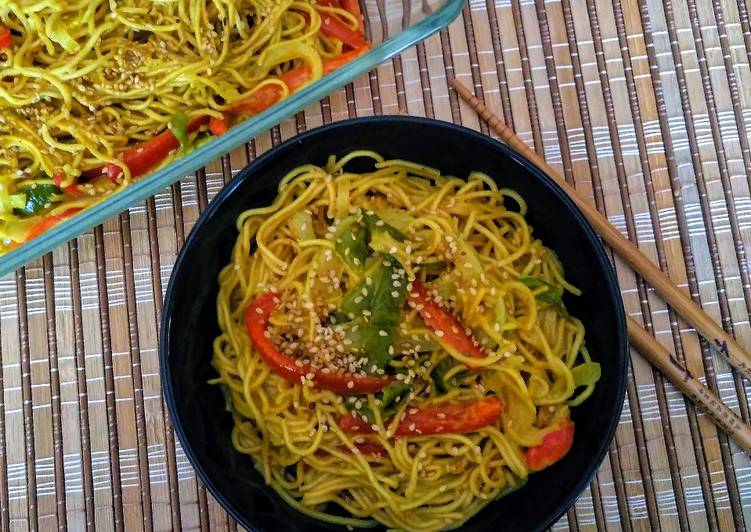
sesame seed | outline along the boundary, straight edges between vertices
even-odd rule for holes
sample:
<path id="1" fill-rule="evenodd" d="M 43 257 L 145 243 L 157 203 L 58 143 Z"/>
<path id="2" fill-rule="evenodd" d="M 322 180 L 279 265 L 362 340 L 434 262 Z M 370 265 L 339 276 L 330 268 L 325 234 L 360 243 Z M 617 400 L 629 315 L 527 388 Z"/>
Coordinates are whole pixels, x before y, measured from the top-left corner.
<path id="1" fill-rule="evenodd" d="M 354 387 L 354 382 L 351 380 L 347 382 L 347 388 L 349 389 L 353 389 Z"/>
<path id="2" fill-rule="evenodd" d="M 436 336 L 440 338 L 444 336 L 445 333 L 443 331 L 437 330 L 436 329 L 435 334 Z"/>

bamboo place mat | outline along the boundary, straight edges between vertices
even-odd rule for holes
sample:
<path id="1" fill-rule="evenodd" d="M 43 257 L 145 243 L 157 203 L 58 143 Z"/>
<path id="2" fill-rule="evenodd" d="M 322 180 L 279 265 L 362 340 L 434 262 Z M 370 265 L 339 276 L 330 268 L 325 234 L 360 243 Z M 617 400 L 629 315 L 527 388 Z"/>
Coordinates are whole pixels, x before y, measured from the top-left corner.
<path id="1" fill-rule="evenodd" d="M 486 125 L 447 88 L 447 75 L 454 75 L 484 97 L 489 106 L 565 175 L 570 181 L 746 347 L 751 347 L 751 289 L 747 259 L 751 242 L 751 155 L 747 122 L 751 110 L 751 25 L 745 0 L 512 0 L 473 0 L 450 27 L 212 165 L 0 281 L 0 529 L 5 530 L 45 529 L 236 529 L 236 525 L 202 487 L 173 434 L 160 393 L 157 341 L 163 294 L 176 254 L 199 213 L 232 175 L 261 152 L 302 130 L 352 116 L 405 113 L 452 121 L 489 133 Z M 751 527 L 751 470 L 749 459 L 640 357 L 633 353 L 625 406 L 616 438 L 594 481 L 554 529 L 730 530 Z M 749 388 L 616 257 L 615 264 L 627 311 L 654 331 L 659 340 L 687 361 L 688 368 L 749 421 Z"/>

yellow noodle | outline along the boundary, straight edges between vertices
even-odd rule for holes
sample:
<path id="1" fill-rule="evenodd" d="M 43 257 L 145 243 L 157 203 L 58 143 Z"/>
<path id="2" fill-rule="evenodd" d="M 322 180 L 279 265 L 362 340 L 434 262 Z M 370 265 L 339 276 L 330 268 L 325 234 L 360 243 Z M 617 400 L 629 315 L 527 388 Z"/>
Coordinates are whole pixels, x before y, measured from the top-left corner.
<path id="1" fill-rule="evenodd" d="M 293 507 L 317 519 L 360 528 L 380 523 L 388 527 L 418 531 L 456 528 L 496 498 L 523 484 L 530 472 L 524 453 L 569 419 L 568 404 L 580 403 L 594 389 L 594 382 L 576 385 L 573 371 L 592 360 L 585 346 L 583 325 L 550 295 L 579 291 L 564 280 L 558 261 L 533 234 L 524 217 L 526 202 L 512 190 L 498 188 L 488 175 L 472 173 L 468 182 L 443 176 L 439 170 L 408 161 L 383 159 L 379 154 L 360 150 L 338 158 L 331 156 L 324 168 L 305 164 L 282 178 L 277 199 L 268 207 L 247 210 L 237 219 L 239 234 L 230 263 L 220 272 L 217 305 L 221 333 L 214 343 L 213 364 L 228 390 L 236 420 L 232 441 L 238 451 L 249 454 L 268 483 Z M 339 249 L 338 227 L 345 219 L 381 215 L 399 225 L 405 241 L 382 235 L 407 272 L 435 289 L 442 302 L 485 348 L 482 360 L 458 351 L 440 334 L 424 323 L 418 311 L 405 306 L 400 315 L 400 340 L 386 371 L 400 372 L 412 391 L 393 412 L 383 412 L 380 393 L 346 396 L 298 383 L 290 384 L 265 362 L 247 334 L 244 314 L 251 301 L 269 291 L 279 294 L 287 308 L 271 315 L 267 332 L 290 357 L 309 360 L 305 345 L 317 347 L 332 326 L 326 320 L 340 307 L 345 293 L 363 279 L 369 279 L 388 253 L 372 254 L 362 270 L 345 263 Z M 394 437 L 400 422 L 414 408 L 468 403 L 491 395 L 501 399 L 505 408 L 497 422 L 469 433 Z M 346 434 L 338 424 L 338 418 L 363 405 L 372 415 L 373 434 Z M 431 372 L 442 363 L 451 365 L 443 377 L 451 388 L 442 394 Z M 381 454 L 363 454 L 356 446 L 365 442 L 383 447 Z M 346 170 L 354 158 L 359 169 L 370 158 L 373 169 L 360 174 Z M 441 273 L 425 271 L 424 264 L 443 263 Z M 344 341 L 338 358 L 351 354 Z M 409 342 L 426 343 L 419 350 Z M 573 397 L 583 385 L 583 397 Z"/>
<path id="2" fill-rule="evenodd" d="M 0 0 L 0 29 L 12 31 L 11 45 L 0 51 L 0 256 L 35 236 L 29 229 L 41 221 L 44 228 L 112 195 L 144 172 L 133 176 L 121 157 L 125 150 L 161 134 L 178 116 L 219 118 L 235 103 L 272 87 L 281 99 L 300 86 L 290 87 L 278 76 L 295 68 L 308 67 L 311 82 L 323 76 L 324 60 L 340 56 L 345 50 L 343 42 L 324 34 L 323 17 L 338 17 L 344 25 L 359 31 L 360 20 L 342 8 L 322 6 L 315 0 Z M 30 188 L 54 177 L 61 189 L 50 194 L 49 206 L 24 211 Z M 120 167 L 123 175 L 114 183 L 98 172 L 106 164 Z M 196 144 L 208 138 L 208 132 L 194 132 L 189 140 Z M 161 163 L 166 163 L 188 147 L 182 147 Z"/>

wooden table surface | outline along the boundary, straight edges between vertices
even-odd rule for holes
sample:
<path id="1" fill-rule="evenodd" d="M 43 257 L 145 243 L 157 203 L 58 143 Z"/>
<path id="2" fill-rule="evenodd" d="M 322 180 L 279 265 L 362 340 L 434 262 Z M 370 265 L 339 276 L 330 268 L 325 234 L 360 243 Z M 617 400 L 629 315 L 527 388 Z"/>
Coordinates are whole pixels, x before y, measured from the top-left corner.
<path id="1" fill-rule="evenodd" d="M 196 218 L 227 180 L 257 155 L 299 131 L 352 116 L 404 113 L 452 121 L 489 133 L 485 124 L 448 89 L 446 75 L 454 74 L 552 163 L 598 208 L 747 348 L 751 348 L 751 285 L 747 263 L 751 244 L 751 153 L 749 143 L 751 104 L 751 27 L 746 0 L 471 0 L 460 17 L 448 28 L 219 161 L 0 281 L 0 530 L 55 529 L 233 529 L 237 527 L 200 484 L 172 432 L 160 393 L 157 340 L 162 297 L 175 257 Z M 748 458 L 638 355 L 633 353 L 628 392 L 616 438 L 594 481 L 554 529 L 727 530 L 751 528 L 751 465 Z M 614 260 L 627 311 L 647 326 L 723 399 L 749 421 L 749 388 L 621 260 Z"/>

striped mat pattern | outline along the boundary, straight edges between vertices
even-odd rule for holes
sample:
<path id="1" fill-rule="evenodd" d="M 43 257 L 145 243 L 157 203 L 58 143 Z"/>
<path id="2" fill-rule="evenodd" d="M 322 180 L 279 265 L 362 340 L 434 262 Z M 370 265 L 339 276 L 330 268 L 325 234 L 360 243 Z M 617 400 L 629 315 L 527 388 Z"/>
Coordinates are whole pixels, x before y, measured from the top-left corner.
<path id="1" fill-rule="evenodd" d="M 747 262 L 751 244 L 751 23 L 746 0 L 470 0 L 461 16 L 448 28 L 215 163 L 0 281 L 0 530 L 235 530 L 238 526 L 219 507 L 198 480 L 175 438 L 160 393 L 156 347 L 162 297 L 175 257 L 197 216 L 223 185 L 251 159 L 297 132 L 346 117 L 400 113 L 445 119 L 489 133 L 487 126 L 448 89 L 446 75 L 454 75 L 484 98 L 488 105 L 564 174 L 571 183 L 747 347 L 751 348 L 751 284 Z M 594 481 L 554 530 L 739 530 L 751 527 L 751 464 L 746 456 L 637 354 L 633 354 L 626 401 L 616 438 Z M 617 256 L 614 260 L 627 310 L 748 421 L 750 390 Z"/>

